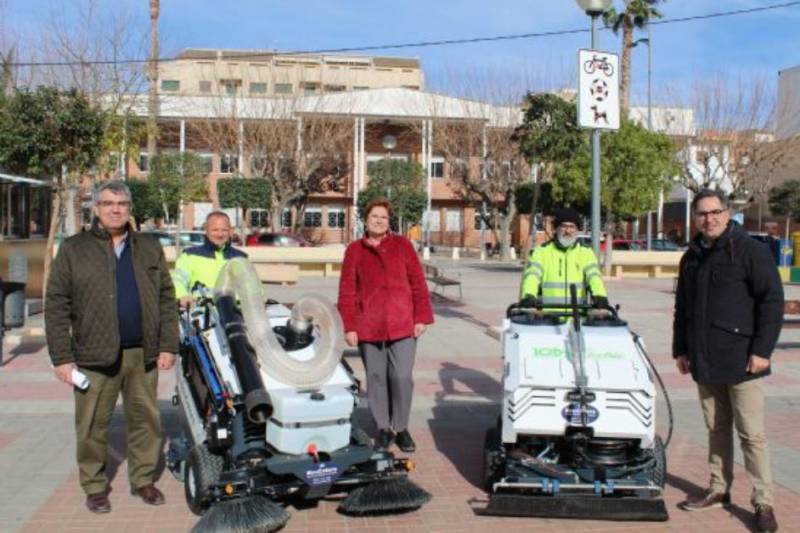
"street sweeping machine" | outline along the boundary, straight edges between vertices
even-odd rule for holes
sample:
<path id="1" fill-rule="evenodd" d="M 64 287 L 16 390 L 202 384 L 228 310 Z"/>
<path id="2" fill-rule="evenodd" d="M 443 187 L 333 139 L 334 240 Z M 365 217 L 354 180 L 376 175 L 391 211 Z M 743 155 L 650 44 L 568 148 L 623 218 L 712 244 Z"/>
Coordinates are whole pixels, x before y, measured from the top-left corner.
<path id="1" fill-rule="evenodd" d="M 406 478 L 414 463 L 384 450 L 375 450 L 366 434 L 356 426 L 353 415 L 358 399 L 358 383 L 342 358 L 344 343 L 341 319 L 335 307 L 321 296 L 302 296 L 291 309 L 279 304 L 266 305 L 261 285 L 251 264 L 245 259 L 233 259 L 224 266 L 214 291 L 199 289 L 202 295 L 193 310 L 182 313 L 180 361 L 173 403 L 181 408 L 183 434 L 171 439 L 166 461 L 173 474 L 185 483 L 186 502 L 194 513 L 202 516 L 194 531 L 272 531 L 283 526 L 289 518 L 281 503 L 289 499 L 313 501 L 331 494 L 346 494 L 338 507 L 342 513 L 360 515 L 400 512 L 416 509 L 428 501 L 430 495 Z"/>
<path id="2" fill-rule="evenodd" d="M 571 288 L 571 304 L 525 306 L 513 303 L 507 310 L 502 339 L 504 366 L 502 409 L 497 425 L 487 430 L 484 455 L 484 482 L 490 498 L 487 507 L 474 509 L 477 514 L 492 515 L 662 521 L 669 519 L 662 496 L 666 473 L 665 443 L 656 433 L 656 380 L 664 387 L 645 350 L 642 340 L 619 318 L 617 308 L 596 309 L 578 304 L 574 284 Z M 669 416 L 669 439 L 672 429 L 671 407 L 665 395 Z"/>

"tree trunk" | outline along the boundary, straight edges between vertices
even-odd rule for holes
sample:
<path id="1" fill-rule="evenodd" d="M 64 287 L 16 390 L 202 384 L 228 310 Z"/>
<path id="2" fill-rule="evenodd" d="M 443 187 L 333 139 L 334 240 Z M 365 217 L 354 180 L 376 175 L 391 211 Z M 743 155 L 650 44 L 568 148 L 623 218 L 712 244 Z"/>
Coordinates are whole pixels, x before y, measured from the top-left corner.
<path id="1" fill-rule="evenodd" d="M 149 76 L 148 107 L 147 134 L 147 150 L 148 164 L 156 154 L 157 148 L 156 140 L 157 134 L 157 128 L 156 119 L 159 111 L 158 98 L 158 56 L 159 52 L 158 41 L 158 23 L 160 4 L 160 0 L 150 0 L 149 4 L 150 24 L 150 53 Z"/>
<path id="2" fill-rule="evenodd" d="M 623 22 L 622 45 L 622 60 L 620 82 L 620 111 L 623 118 L 628 116 L 630 101 L 631 71 L 631 57 L 633 33 L 633 25 L 627 19 Z"/>
<path id="3" fill-rule="evenodd" d="M 62 196 L 62 187 L 57 186 L 53 199 L 50 226 L 48 232 L 43 268 L 43 301 L 46 301 L 46 296 L 47 282 L 49 278 L 52 260 L 54 256 L 54 249 L 55 239 L 61 219 Z"/>

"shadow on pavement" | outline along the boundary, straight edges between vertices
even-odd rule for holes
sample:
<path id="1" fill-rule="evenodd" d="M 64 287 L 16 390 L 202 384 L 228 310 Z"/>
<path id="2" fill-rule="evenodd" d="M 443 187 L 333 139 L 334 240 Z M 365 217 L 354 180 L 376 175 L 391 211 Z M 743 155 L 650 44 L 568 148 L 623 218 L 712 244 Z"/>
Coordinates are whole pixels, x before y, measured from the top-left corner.
<path id="1" fill-rule="evenodd" d="M 450 461 L 462 477 L 475 487 L 482 488 L 483 441 L 486 429 L 495 424 L 498 416 L 500 407 L 501 385 L 496 379 L 483 371 L 444 361 L 439 370 L 439 379 L 443 390 L 437 391 L 429 425 L 436 449 Z M 464 387 L 457 387 L 458 383 Z"/>
<path id="2" fill-rule="evenodd" d="M 701 487 L 695 483 L 684 478 L 668 473 L 666 479 L 666 484 L 684 493 L 688 496 L 693 495 L 698 495 L 704 492 L 705 488 Z M 749 530 L 751 530 L 752 513 L 746 509 L 733 503 L 727 510 L 731 515 L 737 519 Z M 676 506 L 679 512 L 686 512 Z"/>
<path id="3" fill-rule="evenodd" d="M 490 324 L 474 317 L 473 315 L 453 309 L 449 307 L 444 307 L 436 306 L 434 309 L 434 313 L 439 316 L 446 318 L 457 318 L 463 320 L 468 323 L 477 326 L 482 329 L 490 328 Z"/>
<path id="4" fill-rule="evenodd" d="M 108 437 L 108 444 L 109 452 L 107 457 L 106 474 L 110 484 L 115 480 L 121 463 L 127 460 L 128 443 L 127 438 L 127 424 L 124 409 L 121 405 L 116 407 L 113 415 Z M 181 434 L 181 415 L 176 407 L 168 400 L 158 400 L 161 417 L 162 436 L 161 451 L 157 461 L 154 482 L 159 482 L 166 468 L 165 455 L 167 444 L 170 438 L 175 438 Z"/>
<path id="5" fill-rule="evenodd" d="M 33 342 L 23 342 L 14 347 L 9 351 L 10 357 L 3 359 L 2 363 L 0 363 L 0 367 L 4 367 L 8 365 L 17 358 L 23 355 L 36 354 L 44 348 L 46 344 L 44 341 L 35 341 Z"/>

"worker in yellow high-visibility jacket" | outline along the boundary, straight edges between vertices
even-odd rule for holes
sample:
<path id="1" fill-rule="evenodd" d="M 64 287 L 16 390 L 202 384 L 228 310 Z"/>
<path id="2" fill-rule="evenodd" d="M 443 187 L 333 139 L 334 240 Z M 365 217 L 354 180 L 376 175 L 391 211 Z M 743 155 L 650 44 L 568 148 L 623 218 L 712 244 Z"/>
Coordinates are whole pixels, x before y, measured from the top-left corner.
<path id="1" fill-rule="evenodd" d="M 246 253 L 232 247 L 231 242 L 232 229 L 229 216 L 225 212 L 219 211 L 214 211 L 207 216 L 205 224 L 205 242 L 201 245 L 184 249 L 182 253 L 177 259 L 172 275 L 176 298 L 181 308 L 191 307 L 194 303 L 193 289 L 198 282 L 212 290 L 215 285 L 218 277 L 224 265 L 228 260 L 238 257 L 247 257 Z"/>
<path id="2" fill-rule="evenodd" d="M 561 208 L 555 214 L 556 235 L 550 242 L 536 248 L 530 255 L 521 284 L 520 299 L 525 306 L 534 306 L 536 299 L 540 297 L 543 304 L 563 304 L 568 308 L 570 304 L 570 284 L 576 284 L 578 303 L 583 304 L 591 303 L 598 307 L 606 307 L 608 303 L 606 290 L 603 283 L 597 259 L 592 249 L 579 243 L 577 238 L 580 227 L 580 214 L 572 208 Z M 591 296 L 591 302 L 587 297 L 587 289 Z"/>

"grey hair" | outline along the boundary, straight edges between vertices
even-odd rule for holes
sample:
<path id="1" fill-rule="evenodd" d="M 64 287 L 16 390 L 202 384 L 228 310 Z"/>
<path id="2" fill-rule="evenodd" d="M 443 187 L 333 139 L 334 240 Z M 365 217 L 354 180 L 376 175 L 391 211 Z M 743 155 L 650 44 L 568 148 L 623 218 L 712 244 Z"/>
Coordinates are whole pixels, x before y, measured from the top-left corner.
<path id="1" fill-rule="evenodd" d="M 108 190 L 115 194 L 124 194 L 128 201 L 133 201 L 129 187 L 122 180 L 110 180 L 104 182 L 95 188 L 92 195 L 93 204 L 97 206 L 101 193 Z"/>
<path id="2" fill-rule="evenodd" d="M 694 212 L 698 203 L 702 200 L 708 198 L 717 198 L 722 206 L 726 209 L 729 207 L 729 200 L 727 196 L 720 191 L 711 189 L 703 189 L 695 195 L 691 203 L 691 207 Z"/>

